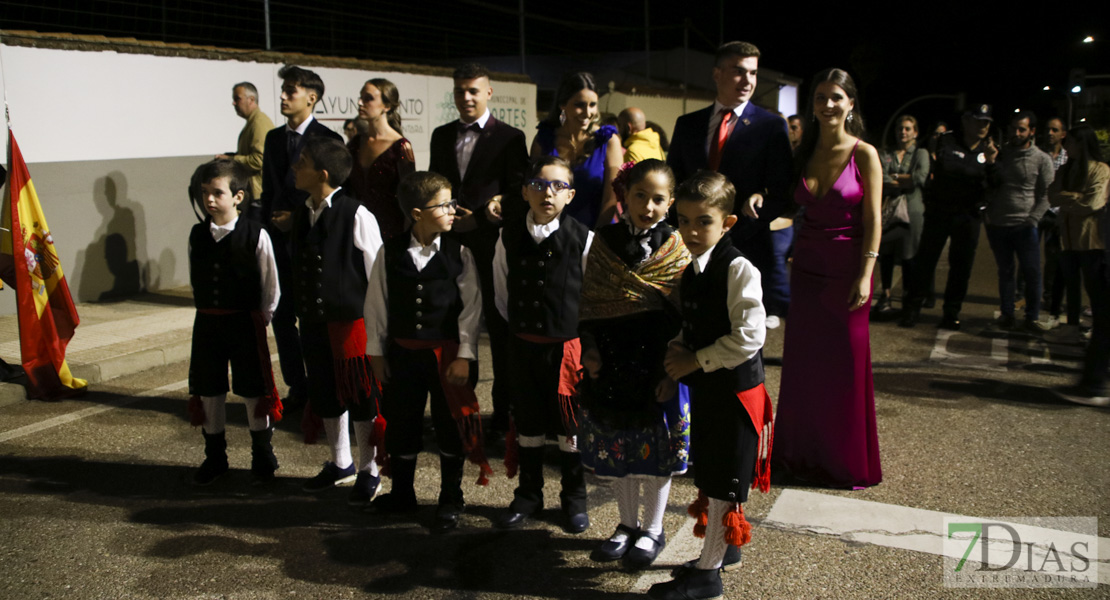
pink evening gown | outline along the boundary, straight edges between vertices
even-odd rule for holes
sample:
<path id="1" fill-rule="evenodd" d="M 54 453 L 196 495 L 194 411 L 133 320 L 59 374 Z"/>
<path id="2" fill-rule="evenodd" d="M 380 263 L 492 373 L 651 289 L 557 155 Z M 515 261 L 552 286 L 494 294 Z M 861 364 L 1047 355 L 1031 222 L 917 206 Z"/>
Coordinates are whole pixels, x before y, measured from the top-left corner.
<path id="1" fill-rule="evenodd" d="M 791 300 L 785 332 L 783 365 L 772 456 L 775 466 L 802 480 L 832 487 L 847 488 L 877 485 L 882 479 L 875 412 L 869 338 L 869 307 L 849 310 L 849 293 L 859 274 L 863 240 L 863 187 L 853 148 L 851 159 L 823 198 L 815 198 L 803 177 L 795 191 L 795 201 L 806 209 L 804 222 L 795 246 L 791 278 Z"/>

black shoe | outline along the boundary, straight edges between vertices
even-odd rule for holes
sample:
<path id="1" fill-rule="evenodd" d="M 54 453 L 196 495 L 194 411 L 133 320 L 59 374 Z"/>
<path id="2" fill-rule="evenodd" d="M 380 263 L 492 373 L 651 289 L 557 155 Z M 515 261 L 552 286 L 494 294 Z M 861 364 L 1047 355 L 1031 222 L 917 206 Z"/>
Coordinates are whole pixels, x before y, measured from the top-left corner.
<path id="1" fill-rule="evenodd" d="M 731 544 L 727 546 L 725 555 L 720 570 L 726 572 L 732 571 L 742 567 L 742 552 L 740 547 Z M 671 572 L 672 577 L 678 578 L 683 572 L 696 570 L 699 559 L 696 558 L 674 568 Z"/>
<path id="2" fill-rule="evenodd" d="M 641 533 L 639 530 L 628 527 L 622 524 L 618 524 L 613 536 L 606 540 L 591 553 L 590 558 L 597 562 L 610 562 L 619 560 L 625 556 L 636 539 Z M 618 533 L 626 534 L 626 538 L 620 542 L 615 542 L 611 539 Z"/>
<path id="3" fill-rule="evenodd" d="M 498 516 L 495 522 L 495 526 L 500 529 L 515 529 L 519 528 L 526 522 L 529 517 L 539 513 L 541 511 L 537 510 L 530 514 L 523 513 L 515 511 L 511 506 L 505 512 Z"/>
<path id="4" fill-rule="evenodd" d="M 1000 315 L 992 324 L 996 329 L 1004 331 L 1009 331 L 1015 328 L 1016 320 L 1013 315 Z"/>
<path id="5" fill-rule="evenodd" d="M 362 507 L 369 503 L 377 492 L 380 486 L 380 477 L 371 475 L 368 471 L 358 471 L 354 485 L 348 497 L 348 505 Z"/>
<path id="6" fill-rule="evenodd" d="M 695 569 L 684 573 L 671 581 L 655 584 L 651 586 L 647 594 L 651 598 L 657 600 L 711 600 L 721 597 L 723 593 L 723 586 L 718 569 L 706 570 Z"/>
<path id="7" fill-rule="evenodd" d="M 389 493 L 381 494 L 374 498 L 367 508 L 368 511 L 377 514 L 400 514 L 413 513 L 419 510 L 419 505 L 414 494 L 401 493 L 392 491 Z"/>
<path id="8" fill-rule="evenodd" d="M 961 324 L 959 320 L 953 316 L 949 315 L 944 315 L 937 326 L 940 329 L 955 331 L 959 331 Z"/>
<path id="9" fill-rule="evenodd" d="M 448 503 L 440 503 L 437 508 L 432 529 L 436 532 L 443 532 L 457 528 L 460 516 L 463 512 L 465 508 L 465 504 Z"/>
<path id="10" fill-rule="evenodd" d="M 652 545 L 651 549 L 646 550 L 634 545 L 629 549 L 623 560 L 623 566 L 629 570 L 641 570 L 650 566 L 655 560 L 666 545 L 666 538 L 663 532 L 655 535 L 645 531 L 641 533 L 640 539 L 646 538 L 652 541 Z"/>
<path id="11" fill-rule="evenodd" d="M 906 328 L 912 328 L 917 324 L 919 317 L 919 311 L 912 309 L 904 309 L 897 324 L 899 327 Z"/>
<path id="12" fill-rule="evenodd" d="M 353 463 L 346 468 L 342 469 L 338 467 L 335 463 L 329 461 L 324 463 L 323 468 L 318 475 L 305 482 L 302 486 L 303 491 L 311 493 L 315 493 L 329 489 L 337 485 L 353 481 L 356 477 L 356 469 Z"/>
<path id="13" fill-rule="evenodd" d="M 565 514 L 565 520 L 563 528 L 566 533 L 573 534 L 580 534 L 586 531 L 590 526 L 590 521 L 587 513 Z"/>
<path id="14" fill-rule="evenodd" d="M 280 467 L 273 451 L 272 442 L 273 427 L 260 431 L 250 431 L 252 442 L 252 450 L 251 473 L 253 485 L 264 485 L 271 482 L 275 479 L 274 473 Z"/>
<path id="15" fill-rule="evenodd" d="M 1110 406 L 1110 395 L 1093 393 L 1090 389 L 1077 385 L 1052 388 L 1052 391 L 1060 398 L 1070 402 L 1087 406 L 1100 407 L 1106 407 Z"/>
<path id="16" fill-rule="evenodd" d="M 226 453 L 226 441 L 225 432 L 210 434 L 202 430 L 205 442 L 205 459 L 200 467 L 193 477 L 193 484 L 199 486 L 209 486 L 229 470 L 229 466 Z"/>
<path id="17" fill-rule="evenodd" d="M 871 308 L 870 315 L 870 319 L 876 321 L 888 318 L 894 311 L 891 304 L 891 298 L 888 296 L 880 296 L 875 305 Z"/>

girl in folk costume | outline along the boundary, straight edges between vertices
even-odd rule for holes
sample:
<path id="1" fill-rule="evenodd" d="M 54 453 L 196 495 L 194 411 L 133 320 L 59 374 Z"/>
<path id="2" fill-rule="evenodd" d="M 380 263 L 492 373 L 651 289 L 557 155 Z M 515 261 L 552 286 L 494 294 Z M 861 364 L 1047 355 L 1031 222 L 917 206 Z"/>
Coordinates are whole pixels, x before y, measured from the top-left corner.
<path id="1" fill-rule="evenodd" d="M 225 430 L 228 362 L 232 370 L 235 394 L 244 397 L 252 443 L 251 473 L 255 483 L 271 482 L 278 465 L 271 443 L 274 422 L 280 420 L 282 407 L 274 385 L 265 330 L 277 305 L 280 294 L 272 244 L 267 232 L 255 222 L 239 218 L 237 208 L 250 192 L 250 174 L 238 163 L 228 160 L 215 160 L 200 166 L 193 178 L 196 186 L 193 192 L 209 216 L 205 221 L 194 226 L 189 239 L 190 274 L 197 311 L 193 332 L 189 377 L 191 423 L 195 426 L 203 425 L 206 458 L 192 480 L 197 485 L 208 485 L 228 471 Z"/>
<path id="2" fill-rule="evenodd" d="M 679 280 L 691 257 L 677 231 L 663 221 L 673 201 L 674 176 L 664 162 L 650 158 L 637 164 L 627 163 L 613 184 L 624 209 L 620 222 L 602 227 L 589 255 L 580 308 L 583 364 L 589 375 L 582 383 L 583 422 L 579 438 L 583 464 L 601 478 L 611 478 L 621 520 L 615 532 L 590 555 L 599 562 L 622 560 L 627 568 L 641 569 L 650 565 L 665 545 L 663 521 L 673 473 L 685 473 L 689 438 L 689 404 L 676 393 L 677 385 L 662 369 L 668 342 L 678 333 L 681 321 L 676 299 Z M 638 519 L 641 503 L 644 509 L 643 520 Z"/>

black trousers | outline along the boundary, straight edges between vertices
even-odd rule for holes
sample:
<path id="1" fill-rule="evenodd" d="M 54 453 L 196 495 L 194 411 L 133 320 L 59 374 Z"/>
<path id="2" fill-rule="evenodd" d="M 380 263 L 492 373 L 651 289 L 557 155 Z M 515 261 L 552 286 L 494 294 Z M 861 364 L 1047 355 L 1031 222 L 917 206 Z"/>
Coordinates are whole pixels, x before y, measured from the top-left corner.
<path id="1" fill-rule="evenodd" d="M 563 343 L 535 343 L 523 340 L 515 335 L 510 335 L 508 344 L 512 399 L 512 413 L 518 434 L 523 436 L 562 435 L 572 434 L 563 425 L 562 407 L 558 395 L 560 369 L 563 356 Z"/>
<path id="2" fill-rule="evenodd" d="M 926 211 L 921 240 L 914 267 L 915 273 L 915 282 L 910 291 L 912 295 L 909 304 L 915 310 L 919 310 L 925 300 L 924 292 L 931 288 L 930 283 L 935 276 L 936 267 L 946 242 L 951 239 L 948 256 L 949 272 L 945 289 L 943 309 L 945 315 L 957 318 L 966 295 L 981 231 L 981 220 L 978 215 L 941 213 L 936 211 Z"/>
<path id="3" fill-rule="evenodd" d="M 286 234 L 271 227 L 268 231 L 272 239 L 278 273 L 281 296 L 271 321 L 278 353 L 281 372 L 286 385 L 300 393 L 304 393 L 306 381 L 306 370 L 297 323 L 294 300 L 295 295 L 292 265 Z"/>
<path id="4" fill-rule="evenodd" d="M 457 425 L 450 412 L 439 377 L 438 362 L 432 349 L 410 350 L 391 342 L 387 355 L 390 372 L 389 383 L 383 385 L 383 414 L 387 421 L 386 438 L 386 448 L 390 455 L 403 456 L 416 454 L 423 450 L 423 419 L 429 396 L 432 421 L 435 429 L 436 442 L 441 452 L 461 457 L 463 452 Z M 469 386 L 473 388 L 477 380 L 477 363 L 472 361 Z"/>
<path id="5" fill-rule="evenodd" d="M 229 314 L 216 315 L 197 312 L 194 322 L 189 369 L 189 391 L 191 395 L 216 396 L 228 392 L 228 365 L 230 361 L 233 378 L 233 389 L 236 395 L 243 397 L 259 397 L 266 393 L 263 377 L 263 371 L 254 322 L 249 312 L 242 311 Z"/>
<path id="6" fill-rule="evenodd" d="M 1110 393 L 1108 382 L 1108 370 L 1110 370 L 1110 262 L 1104 249 L 1078 252 L 1087 291 L 1091 301 L 1093 319 L 1092 336 L 1087 348 L 1081 379 L 1079 385 L 1094 395 L 1104 396 Z"/>
<path id="7" fill-rule="evenodd" d="M 348 402 L 345 406 L 340 403 L 338 396 L 335 366 L 328 329 L 327 322 L 306 322 L 302 320 L 300 324 L 300 339 L 304 346 L 305 366 L 307 371 L 309 384 L 307 390 L 312 410 L 319 418 L 338 418 L 345 412 L 350 411 L 350 421 L 368 421 L 377 413 L 373 402 L 370 398 L 360 396 L 355 402 Z"/>

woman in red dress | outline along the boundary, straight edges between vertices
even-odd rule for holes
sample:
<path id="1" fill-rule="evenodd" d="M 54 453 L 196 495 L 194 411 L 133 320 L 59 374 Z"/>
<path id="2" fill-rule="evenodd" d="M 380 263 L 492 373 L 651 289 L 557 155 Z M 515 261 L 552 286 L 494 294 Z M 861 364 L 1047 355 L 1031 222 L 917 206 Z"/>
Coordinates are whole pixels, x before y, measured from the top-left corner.
<path id="1" fill-rule="evenodd" d="M 349 146 L 354 158 L 354 165 L 348 183 L 354 196 L 376 217 L 383 241 L 406 230 L 405 217 L 397 201 L 396 192 L 400 179 L 415 170 L 415 162 L 411 143 L 403 137 L 401 117 L 398 111 L 399 95 L 396 85 L 385 79 L 377 78 L 366 81 L 359 95 L 359 117 L 369 122 L 369 133 L 357 136 Z"/>

